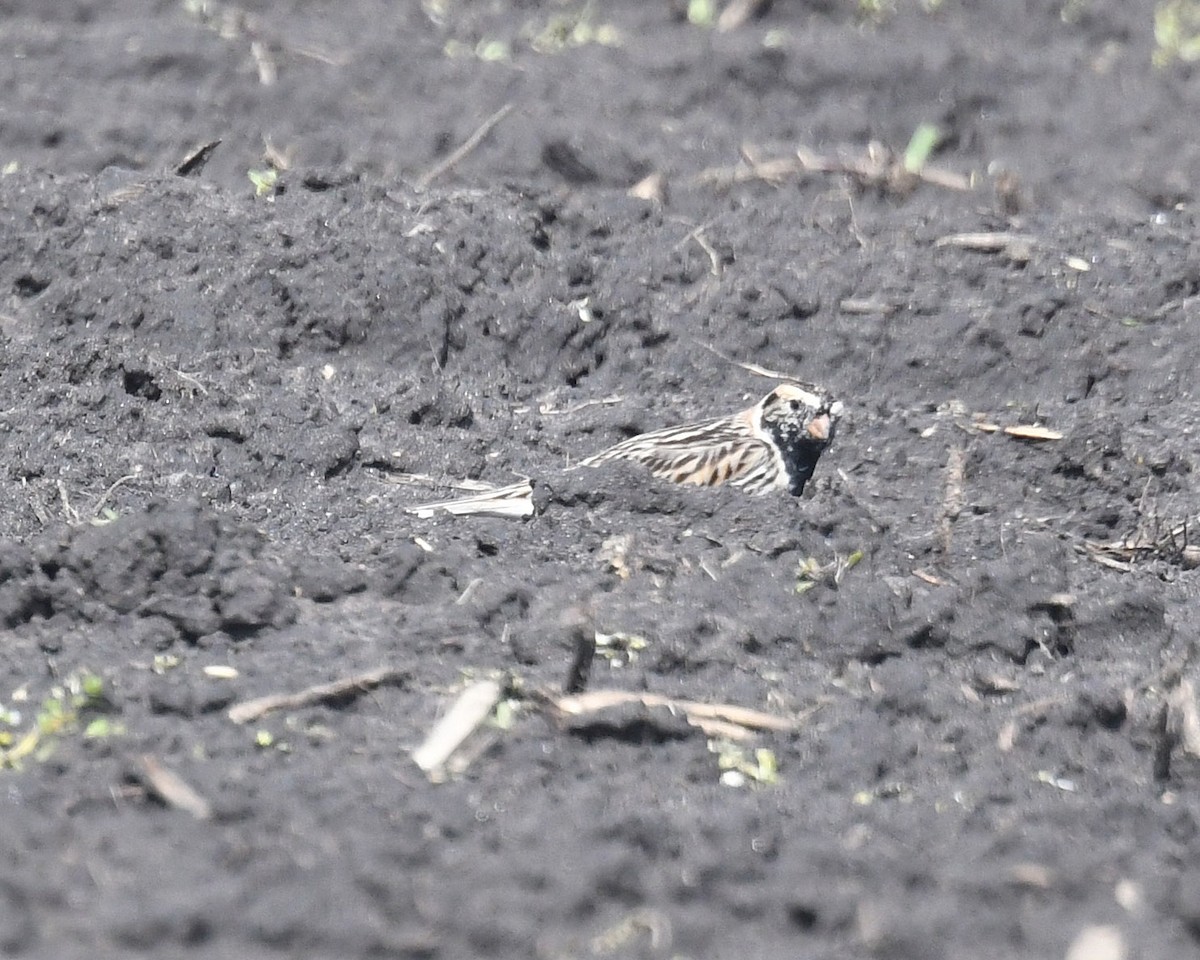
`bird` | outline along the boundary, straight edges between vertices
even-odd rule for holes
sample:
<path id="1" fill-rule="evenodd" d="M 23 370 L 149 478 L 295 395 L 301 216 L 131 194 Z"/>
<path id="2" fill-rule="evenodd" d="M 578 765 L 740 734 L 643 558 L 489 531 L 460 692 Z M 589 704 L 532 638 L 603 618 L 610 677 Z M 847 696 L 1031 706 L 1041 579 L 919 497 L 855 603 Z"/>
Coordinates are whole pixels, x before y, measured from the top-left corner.
<path id="1" fill-rule="evenodd" d="M 708 486 L 727 484 L 756 495 L 785 490 L 800 497 L 822 454 L 832 441 L 845 406 L 819 389 L 785 381 L 754 405 L 732 415 L 641 433 L 581 461 L 578 465 L 593 467 L 616 461 L 631 461 L 648 467 L 654 476 L 678 483 Z"/>

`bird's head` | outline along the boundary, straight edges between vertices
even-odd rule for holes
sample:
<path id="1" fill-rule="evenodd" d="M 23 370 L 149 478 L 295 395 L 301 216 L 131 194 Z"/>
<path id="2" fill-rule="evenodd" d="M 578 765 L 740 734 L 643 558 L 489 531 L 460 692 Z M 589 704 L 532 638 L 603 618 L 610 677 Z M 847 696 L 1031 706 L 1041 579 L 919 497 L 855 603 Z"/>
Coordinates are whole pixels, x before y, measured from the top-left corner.
<path id="1" fill-rule="evenodd" d="M 807 446 L 824 447 L 832 441 L 838 421 L 843 411 L 843 405 L 816 388 L 807 388 L 791 382 L 780 384 L 759 403 L 762 428 L 782 444 L 790 445 L 801 443 Z"/>

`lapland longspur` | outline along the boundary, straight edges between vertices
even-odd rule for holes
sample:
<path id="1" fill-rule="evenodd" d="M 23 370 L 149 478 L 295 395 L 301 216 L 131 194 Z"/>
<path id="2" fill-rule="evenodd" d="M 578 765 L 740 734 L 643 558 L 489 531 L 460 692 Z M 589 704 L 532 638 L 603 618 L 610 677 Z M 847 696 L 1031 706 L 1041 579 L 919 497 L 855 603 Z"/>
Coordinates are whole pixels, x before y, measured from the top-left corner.
<path id="1" fill-rule="evenodd" d="M 815 390 L 806 389 L 794 383 L 782 383 L 752 407 L 729 416 L 652 431 L 631 438 L 580 462 L 589 467 L 620 460 L 635 462 L 648 467 L 654 476 L 678 483 L 712 486 L 727 483 L 756 495 L 783 489 L 798 497 L 814 471 L 820 456 L 832 440 L 844 405 Z"/>

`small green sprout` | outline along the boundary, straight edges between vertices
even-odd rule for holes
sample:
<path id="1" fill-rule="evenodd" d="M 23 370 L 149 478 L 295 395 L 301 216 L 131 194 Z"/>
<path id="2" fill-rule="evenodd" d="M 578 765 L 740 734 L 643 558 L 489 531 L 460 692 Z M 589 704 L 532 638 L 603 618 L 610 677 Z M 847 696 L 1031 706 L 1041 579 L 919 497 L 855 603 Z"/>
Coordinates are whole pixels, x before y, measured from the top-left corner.
<path id="1" fill-rule="evenodd" d="M 84 739 L 102 739 L 123 733 L 124 729 L 121 725 L 113 723 L 108 717 L 97 717 L 88 722 L 83 731 Z"/>
<path id="2" fill-rule="evenodd" d="M 858 0 L 857 7 L 857 16 L 860 21 L 869 23 L 880 24 L 892 15 L 895 11 L 895 0 Z"/>
<path id="3" fill-rule="evenodd" d="M 252 169 L 248 171 L 248 176 L 255 189 L 255 196 L 272 198 L 279 191 L 279 173 L 273 166 L 263 169 Z"/>
<path id="4" fill-rule="evenodd" d="M 489 722 L 492 727 L 502 731 L 510 730 L 515 723 L 521 706 L 520 700 L 510 698 L 501 700 L 497 703 Z"/>
<path id="5" fill-rule="evenodd" d="M 640 652 L 648 647 L 648 642 L 646 638 L 635 634 L 619 633 L 607 634 L 596 631 L 595 638 L 596 653 L 607 660 L 613 667 L 618 667 L 635 662 Z"/>
<path id="6" fill-rule="evenodd" d="M 93 517 L 90 521 L 91 525 L 99 527 L 106 526 L 119 518 L 118 512 L 110 507 L 104 507 L 97 516 Z"/>
<path id="7" fill-rule="evenodd" d="M 836 588 L 840 583 L 845 573 L 857 566 L 865 557 L 863 549 L 856 549 L 844 558 L 836 556 L 831 562 L 823 564 L 814 557 L 808 557 L 802 560 L 797 570 L 797 582 L 794 593 L 803 594 L 815 588 L 818 584 L 825 583 Z"/>
<path id="8" fill-rule="evenodd" d="M 797 572 L 797 584 L 795 590 L 797 594 L 806 593 L 815 587 L 823 577 L 823 569 L 820 563 L 813 557 L 807 557 L 801 563 Z"/>
<path id="9" fill-rule="evenodd" d="M 455 38 L 451 38 L 446 41 L 443 47 L 443 52 L 446 57 L 452 59 L 463 59 L 474 58 L 484 62 L 508 62 L 512 60 L 512 48 L 510 42 L 500 39 L 483 38 L 473 45 Z"/>
<path id="10" fill-rule="evenodd" d="M 41 761 L 50 758 L 60 740 L 76 734 L 91 740 L 121 735 L 126 732 L 123 725 L 106 715 L 114 709 L 103 678 L 86 670 L 68 677 L 62 685 L 51 688 L 49 696 L 42 702 L 29 728 L 22 733 L 15 730 L 0 730 L 0 768 L 19 768 L 28 757 Z M 21 722 L 20 712 L 0 709 L 0 724 L 16 728 Z"/>
<path id="11" fill-rule="evenodd" d="M 178 655 L 170 654 L 156 654 L 153 659 L 151 668 L 154 673 L 158 675 L 162 675 L 179 666 L 182 661 Z"/>
<path id="12" fill-rule="evenodd" d="M 55 692 L 44 702 L 36 717 L 36 724 L 38 732 L 42 735 L 48 737 L 57 736 L 67 731 L 76 721 L 76 714 L 66 706 L 61 688 L 56 688 Z"/>
<path id="13" fill-rule="evenodd" d="M 904 153 L 903 164 L 906 171 L 911 174 L 917 174 L 923 169 L 929 158 L 943 138 L 943 134 L 940 128 L 934 124 L 928 123 L 920 123 L 914 131 Z"/>
<path id="14" fill-rule="evenodd" d="M 687 16 L 688 22 L 694 25 L 708 27 L 713 25 L 717 17 L 717 8 L 715 0 L 689 0 L 687 8 Z"/>
<path id="15" fill-rule="evenodd" d="M 718 758 L 718 767 L 721 771 L 720 782 L 727 786 L 742 786 L 749 782 L 765 785 L 777 784 L 779 778 L 778 761 L 774 751 L 766 748 L 756 748 L 751 755 L 742 745 L 726 740 L 718 740 L 709 743 L 710 751 L 716 753 Z"/>
<path id="16" fill-rule="evenodd" d="M 1161 68 L 1176 60 L 1190 62 L 1200 59 L 1200 0 L 1165 0 L 1156 6 L 1154 14 L 1154 33 L 1156 48 L 1151 56 L 1154 66 Z"/>
<path id="17" fill-rule="evenodd" d="M 523 32 L 535 52 L 545 54 L 555 54 L 571 48 L 594 44 L 609 46 L 620 46 L 621 35 L 614 25 L 594 22 L 591 3 L 576 11 L 552 16 L 540 28 L 535 24 L 527 25 Z"/>
<path id="18" fill-rule="evenodd" d="M 450 11 L 450 0 L 422 0 L 422 7 L 426 15 L 436 24 L 440 26 L 444 24 Z"/>
<path id="19" fill-rule="evenodd" d="M 1091 2 L 1091 0 L 1064 0 L 1060 12 L 1060 18 L 1062 22 L 1069 25 L 1078 23 L 1082 18 Z"/>
<path id="20" fill-rule="evenodd" d="M 510 45 L 504 40 L 482 40 L 476 46 L 474 52 L 476 57 L 483 62 L 504 62 L 512 59 L 512 53 Z"/>

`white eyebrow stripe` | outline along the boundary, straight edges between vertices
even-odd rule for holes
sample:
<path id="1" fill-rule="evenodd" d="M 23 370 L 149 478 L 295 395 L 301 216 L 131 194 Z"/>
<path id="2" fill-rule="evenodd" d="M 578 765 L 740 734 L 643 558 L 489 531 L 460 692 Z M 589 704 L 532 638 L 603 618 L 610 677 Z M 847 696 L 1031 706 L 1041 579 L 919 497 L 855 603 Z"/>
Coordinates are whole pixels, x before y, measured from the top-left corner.
<path id="1" fill-rule="evenodd" d="M 818 395 L 805 390 L 793 384 L 786 384 L 776 389 L 779 396 L 792 397 L 802 400 L 806 405 L 818 410 L 822 405 L 822 398 Z"/>

